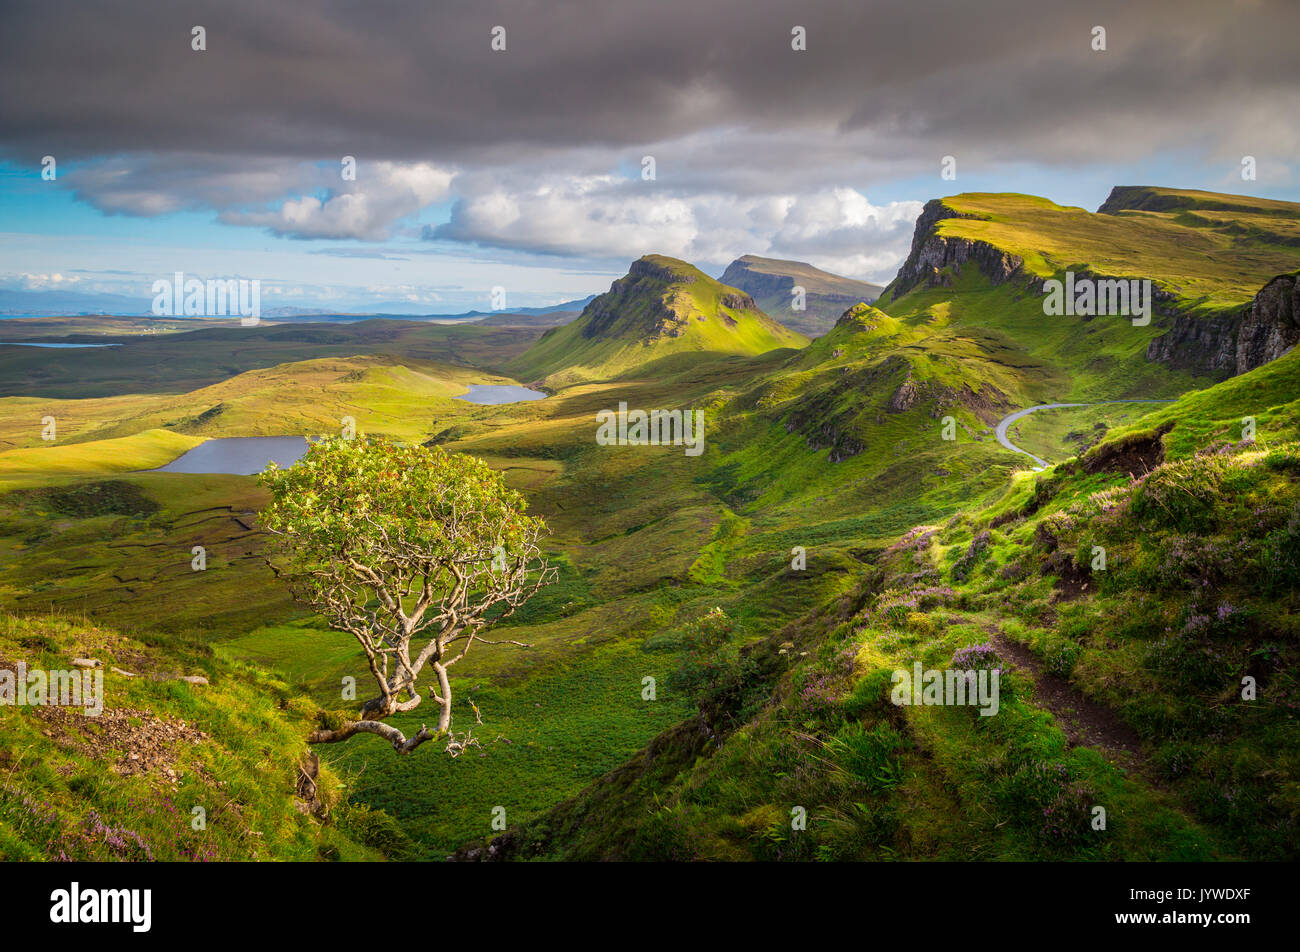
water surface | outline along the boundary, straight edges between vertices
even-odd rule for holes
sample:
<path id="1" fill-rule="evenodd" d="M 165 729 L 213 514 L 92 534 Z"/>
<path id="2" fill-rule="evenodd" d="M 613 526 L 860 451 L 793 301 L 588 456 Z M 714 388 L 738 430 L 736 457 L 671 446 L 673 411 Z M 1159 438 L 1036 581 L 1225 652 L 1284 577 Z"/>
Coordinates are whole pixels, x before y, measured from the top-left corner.
<path id="1" fill-rule="evenodd" d="M 473 403 L 486 405 L 495 404 L 503 404 L 544 399 L 548 394 L 516 385 L 484 385 L 470 384 L 468 392 L 455 398 Z"/>
<path id="2" fill-rule="evenodd" d="M 210 439 L 188 451 L 170 463 L 154 471 L 199 474 L 220 474 L 253 475 L 265 469 L 269 461 L 275 461 L 281 468 L 290 466 L 307 452 L 307 440 L 300 436 L 223 438 Z"/>

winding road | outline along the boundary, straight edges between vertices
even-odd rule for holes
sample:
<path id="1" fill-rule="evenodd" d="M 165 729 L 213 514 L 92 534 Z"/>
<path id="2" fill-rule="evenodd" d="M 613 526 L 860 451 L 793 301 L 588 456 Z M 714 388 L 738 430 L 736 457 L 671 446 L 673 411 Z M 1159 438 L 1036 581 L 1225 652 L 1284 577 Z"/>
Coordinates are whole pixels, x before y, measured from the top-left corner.
<path id="1" fill-rule="evenodd" d="M 996 426 L 995 434 L 998 441 L 1002 446 L 1014 452 L 1028 456 L 1038 464 L 1034 467 L 1034 471 L 1040 471 L 1051 464 L 1037 456 L 1011 443 L 1007 437 L 1007 431 L 1010 425 L 1031 413 L 1046 409 L 1079 407 L 1114 404 L 1145 403 L 1166 403 L 1177 402 L 1172 399 L 1145 399 L 1143 400 L 1112 400 L 1087 403 L 1053 403 L 1033 406 L 1012 413 L 1000 420 Z"/>

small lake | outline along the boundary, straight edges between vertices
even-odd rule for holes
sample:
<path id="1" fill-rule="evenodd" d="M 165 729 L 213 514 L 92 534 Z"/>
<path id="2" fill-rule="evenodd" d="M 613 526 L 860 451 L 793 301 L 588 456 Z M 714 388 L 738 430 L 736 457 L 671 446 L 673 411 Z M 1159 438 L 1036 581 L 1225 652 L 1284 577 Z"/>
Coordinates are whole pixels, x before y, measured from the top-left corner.
<path id="1" fill-rule="evenodd" d="M 470 384 L 468 393 L 455 397 L 458 399 L 477 404 L 487 405 L 494 404 L 503 404 L 544 399 L 548 394 L 516 385 L 480 385 Z"/>
<path id="2" fill-rule="evenodd" d="M 222 474 L 251 475 L 260 473 L 272 459 L 282 468 L 290 466 L 307 452 L 307 441 L 303 436 L 282 437 L 221 438 L 210 439 L 188 451 L 170 463 L 153 471 L 198 474 Z"/>
<path id="3" fill-rule="evenodd" d="M 0 342 L 0 346 L 16 346 L 46 348 L 100 348 L 121 346 L 121 344 L 112 343 L 106 344 L 62 343 L 20 342 Z"/>

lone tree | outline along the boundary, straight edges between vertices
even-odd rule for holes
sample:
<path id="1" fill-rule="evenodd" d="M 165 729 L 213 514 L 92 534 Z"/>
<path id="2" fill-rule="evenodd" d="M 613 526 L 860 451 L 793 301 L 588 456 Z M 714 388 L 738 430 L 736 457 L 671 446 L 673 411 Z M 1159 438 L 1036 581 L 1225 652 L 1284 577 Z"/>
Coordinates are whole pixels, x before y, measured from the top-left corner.
<path id="1" fill-rule="evenodd" d="M 271 465 L 261 478 L 273 497 L 260 518 L 271 535 L 267 563 L 300 603 L 323 615 L 333 628 L 351 634 L 362 646 L 380 694 L 361 705 L 359 718 L 313 731 L 309 743 L 338 742 L 364 731 L 386 738 L 398 753 L 408 753 L 429 739 L 444 738 L 453 757 L 475 742 L 469 733 L 452 734 L 452 691 L 448 671 L 476 641 L 494 645 L 479 633 L 512 612 L 553 579 L 556 571 L 541 559 L 537 540 L 546 530 L 542 519 L 526 516 L 523 496 L 505 486 L 502 475 L 477 458 L 383 440 L 348 440 L 333 438 L 313 443 L 304 457 L 288 470 Z M 410 739 L 383 719 L 416 709 L 423 701 L 417 681 L 428 666 L 437 684 L 425 687 L 440 710 L 436 732 L 423 725 Z"/>

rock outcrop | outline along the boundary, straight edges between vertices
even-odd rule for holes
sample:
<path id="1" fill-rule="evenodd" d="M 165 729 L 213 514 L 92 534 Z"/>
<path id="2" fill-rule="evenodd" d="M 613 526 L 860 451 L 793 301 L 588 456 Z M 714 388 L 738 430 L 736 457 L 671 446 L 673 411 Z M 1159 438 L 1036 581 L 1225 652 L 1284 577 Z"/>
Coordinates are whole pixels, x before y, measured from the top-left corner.
<path id="1" fill-rule="evenodd" d="M 941 272 L 946 268 L 958 270 L 968 262 L 974 262 L 995 286 L 1009 280 L 1023 266 L 1023 259 L 984 241 L 959 237 L 948 237 L 938 234 L 936 227 L 940 221 L 951 218 L 977 218 L 981 216 L 955 211 L 938 198 L 927 203 L 917 221 L 910 252 L 894 280 L 882 294 L 882 298 L 895 299 L 923 283 L 932 287 L 942 284 Z"/>
<path id="2" fill-rule="evenodd" d="M 1186 316 L 1176 317 L 1169 331 L 1151 341 L 1146 352 L 1147 359 L 1192 372 L 1227 377 L 1243 374 L 1283 355 L 1300 341 L 1300 283 L 1296 274 L 1285 274 L 1270 280 L 1241 313 L 1209 318 Z"/>
<path id="3" fill-rule="evenodd" d="M 1236 341 L 1236 373 L 1241 374 L 1276 359 L 1286 353 L 1300 341 L 1300 273 L 1277 276 L 1261 290 L 1243 313 Z"/>
<path id="4" fill-rule="evenodd" d="M 1159 318 L 1160 335 L 1147 343 L 1146 359 L 1195 374 L 1222 379 L 1244 373 L 1283 355 L 1300 340 L 1300 295 L 1296 272 L 1276 276 L 1262 288 L 1248 307 L 1238 313 L 1188 314 L 1196 302 L 1184 296 L 1176 285 L 1152 276 L 1152 313 Z M 952 286 L 954 276 L 973 263 L 993 286 L 1011 282 L 1035 295 L 1043 295 L 1045 278 L 1028 270 L 1021 256 L 983 239 L 943 234 L 942 223 L 949 218 L 984 220 L 988 215 L 954 199 L 934 199 L 927 203 L 915 226 L 910 252 L 880 300 L 891 303 L 914 289 Z M 1294 221 L 1294 205 L 1211 193 L 1137 186 L 1115 188 L 1097 214 L 1106 216 L 1199 215 L 1200 226 L 1238 235 L 1247 227 L 1231 217 L 1239 212 L 1253 215 L 1249 228 L 1252 239 L 1279 246 L 1299 242 L 1293 230 L 1269 226 L 1270 222 Z M 1080 263 L 1070 267 L 1076 280 L 1141 280 L 1142 274 L 1105 274 Z M 911 394 L 898 394 L 905 403 Z"/>

